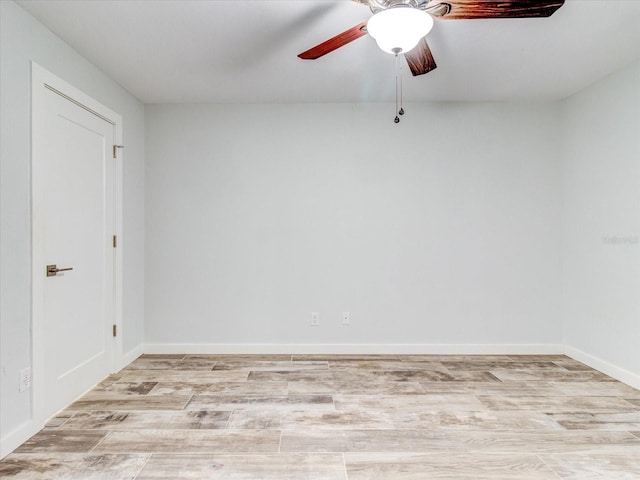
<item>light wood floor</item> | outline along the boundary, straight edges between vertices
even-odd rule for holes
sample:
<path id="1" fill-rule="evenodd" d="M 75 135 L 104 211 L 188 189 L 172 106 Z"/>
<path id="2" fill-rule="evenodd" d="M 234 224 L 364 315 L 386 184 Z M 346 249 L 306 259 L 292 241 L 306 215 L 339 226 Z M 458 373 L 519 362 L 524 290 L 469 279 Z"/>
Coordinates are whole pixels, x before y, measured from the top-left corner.
<path id="1" fill-rule="evenodd" d="M 147 480 L 156 479 L 382 480 L 471 479 L 477 480 L 640 479 L 640 392 L 565 356 L 366 356 L 280 355 L 264 356 L 144 355 L 117 374 L 110 377 L 49 422 L 48 426 L 0 463 L 1 479 Z"/>

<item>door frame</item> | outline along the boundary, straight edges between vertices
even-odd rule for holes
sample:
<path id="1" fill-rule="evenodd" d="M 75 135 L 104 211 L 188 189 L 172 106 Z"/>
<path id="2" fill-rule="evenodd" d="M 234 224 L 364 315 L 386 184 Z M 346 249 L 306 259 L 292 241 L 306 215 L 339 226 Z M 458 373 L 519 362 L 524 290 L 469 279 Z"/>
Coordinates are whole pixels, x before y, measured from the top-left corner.
<path id="1" fill-rule="evenodd" d="M 32 418 L 36 428 L 40 430 L 48 419 L 44 386 L 44 367 L 46 360 L 44 356 L 44 279 L 42 261 L 37 256 L 43 245 L 41 222 L 42 213 L 37 209 L 43 202 L 40 197 L 43 191 L 40 183 L 43 179 L 37 177 L 35 165 L 39 161 L 40 149 L 36 146 L 42 117 L 46 113 L 45 100 L 48 89 L 107 121 L 114 126 L 114 144 L 122 144 L 122 117 L 118 114 L 34 62 L 31 62 L 31 200 L 31 328 L 32 385 L 31 392 Z M 122 149 L 118 149 L 113 171 L 114 195 L 114 235 L 117 235 L 117 248 L 114 248 L 114 296 L 113 321 L 118 331 L 110 349 L 110 372 L 117 372 L 123 365 L 123 311 L 122 307 L 123 289 L 123 257 L 122 252 L 123 238 L 122 231 L 123 193 L 122 186 L 123 182 Z M 102 379 L 97 378 L 96 384 Z"/>

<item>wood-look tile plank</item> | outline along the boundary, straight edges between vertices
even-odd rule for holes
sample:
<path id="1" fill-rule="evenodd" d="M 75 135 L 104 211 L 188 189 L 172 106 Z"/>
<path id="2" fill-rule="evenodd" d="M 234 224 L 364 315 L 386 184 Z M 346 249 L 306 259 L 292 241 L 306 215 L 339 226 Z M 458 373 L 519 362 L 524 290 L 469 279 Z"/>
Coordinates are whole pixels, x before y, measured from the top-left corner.
<path id="1" fill-rule="evenodd" d="M 176 430 L 187 429 L 225 429 L 230 416 L 230 412 L 216 411 L 163 411 L 147 410 L 145 411 L 85 411 L 77 412 L 58 429 L 91 430 L 128 430 L 151 429 L 172 429 Z"/>
<path id="2" fill-rule="evenodd" d="M 510 356 L 502 355 L 466 355 L 444 354 L 415 354 L 413 355 L 399 355 L 399 359 L 403 361 L 416 362 L 425 362 L 463 361 L 487 361 L 504 363 L 508 365 L 514 361 Z"/>
<path id="3" fill-rule="evenodd" d="M 425 389 L 420 383 L 414 382 L 351 382 L 329 381 L 297 381 L 293 382 L 288 382 L 288 393 L 293 395 L 308 394 L 346 394 L 379 395 L 419 395 L 425 393 Z M 259 382 L 247 382 L 251 384 Z"/>
<path id="4" fill-rule="evenodd" d="M 432 432 L 421 430 L 382 430 L 380 431 L 343 431 L 333 435 L 329 432 L 296 432 L 284 431 L 282 438 L 282 451 L 405 452 L 422 452 L 427 453 L 438 451 L 477 453 L 483 455 L 490 453 L 515 454 L 541 453 L 548 454 L 560 452 L 573 453 L 603 453 L 608 452 L 635 455 L 640 454 L 640 441 L 626 432 L 518 432 L 457 432 L 453 435 L 446 435 L 441 431 Z"/>
<path id="5" fill-rule="evenodd" d="M 181 370 L 196 371 L 203 370 L 207 371 L 213 369 L 217 362 L 214 360 L 194 358 L 173 359 L 157 358 L 146 358 L 140 357 L 126 367 L 124 371 L 135 370 Z"/>
<path id="6" fill-rule="evenodd" d="M 232 430 L 228 431 L 214 430 L 142 430 L 138 431 L 111 431 L 101 443 L 95 448 L 93 452 L 108 453 L 274 453 L 278 452 L 280 437 L 280 432 L 276 430 Z"/>
<path id="7" fill-rule="evenodd" d="M 380 361 L 399 360 L 399 355 L 387 355 L 365 354 L 296 354 L 292 356 L 292 361 L 367 361 L 369 360 Z"/>
<path id="8" fill-rule="evenodd" d="M 299 381 L 308 382 L 387 382 L 391 383 L 404 382 L 499 382 L 500 380 L 490 372 L 474 371 L 470 372 L 466 371 L 452 372 L 445 369 L 439 370 L 398 370 L 345 369 L 341 370 L 317 371 L 252 371 L 248 376 L 248 381 L 282 381 L 295 382 Z"/>
<path id="9" fill-rule="evenodd" d="M 120 381 L 123 378 L 124 374 L 124 369 L 119 372 L 115 373 L 113 373 L 104 378 L 101 383 L 114 382 Z"/>
<path id="10" fill-rule="evenodd" d="M 380 453 L 373 454 L 347 453 L 345 459 L 349 480 L 422 480 L 426 479 L 469 480 L 559 480 L 556 475 L 538 456 L 525 454 L 519 455 L 492 454 L 488 455 L 472 455 L 455 453 L 446 455 L 438 454 L 412 454 L 402 453 L 398 454 Z"/>
<path id="11" fill-rule="evenodd" d="M 456 411 L 443 406 L 438 410 L 433 410 L 422 413 L 400 414 L 393 415 L 392 419 L 395 429 L 456 430 L 490 430 L 513 430 L 522 431 L 526 430 L 549 431 L 564 430 L 564 427 L 553 418 L 540 412 L 530 411 L 483 411 L 466 410 Z"/>
<path id="12" fill-rule="evenodd" d="M 123 381 L 136 382 L 136 381 L 151 382 L 172 382 L 195 383 L 199 384 L 223 382 L 241 382 L 246 381 L 249 374 L 249 370 L 245 371 L 238 370 L 228 371 L 204 371 L 206 370 L 192 371 L 164 370 L 128 370 L 123 376 Z"/>
<path id="13" fill-rule="evenodd" d="M 457 431 L 455 437 L 456 447 L 468 453 L 532 453 L 543 454 L 566 453 L 619 453 L 640 455 L 640 441 L 628 432 L 610 431 L 575 431 L 549 431 L 545 432 L 531 431 Z"/>
<path id="14" fill-rule="evenodd" d="M 576 371 L 580 370 L 587 371 L 593 371 L 594 369 L 578 361 L 568 357 L 563 357 L 563 358 L 552 360 L 554 363 L 568 370 L 572 370 Z"/>
<path id="15" fill-rule="evenodd" d="M 511 381 L 522 382 L 551 381 L 582 382 L 592 381 L 601 382 L 609 381 L 612 382 L 616 381 L 615 379 L 595 370 L 589 370 L 585 371 L 579 370 L 573 371 L 567 370 L 563 371 L 557 370 L 547 370 L 543 369 L 537 370 L 512 370 L 503 368 L 499 369 L 491 369 L 492 374 L 502 381 L 506 382 Z"/>
<path id="16" fill-rule="evenodd" d="M 320 431 L 310 430 L 304 431 L 295 430 L 291 431 L 282 431 L 281 435 L 280 450 L 281 453 L 303 452 L 307 453 L 330 452 L 338 453 L 349 451 L 349 442 L 347 439 L 345 431 Z"/>
<path id="17" fill-rule="evenodd" d="M 297 371 L 320 370 L 325 371 L 329 370 L 329 366 L 328 362 L 312 361 L 269 361 L 229 360 L 227 361 L 221 361 L 217 362 L 214 368 L 215 371 L 222 370 L 279 371 Z"/>
<path id="18" fill-rule="evenodd" d="M 66 411 L 67 410 L 60 412 L 56 415 L 47 421 L 44 428 L 57 428 L 65 424 L 66 421 L 73 416 L 74 412 Z"/>
<path id="19" fill-rule="evenodd" d="M 457 448 L 459 450 L 463 447 L 449 435 L 443 432 L 420 430 L 400 430 L 387 429 L 379 430 L 282 430 L 281 452 L 437 452 L 450 452 Z"/>
<path id="20" fill-rule="evenodd" d="M 408 395 L 404 396 L 384 395 L 334 395 L 335 409 L 341 411 L 364 411 L 371 412 L 386 411 L 394 414 L 415 413 L 422 413 L 426 411 L 437 411 L 445 408 L 451 411 L 480 411 L 484 409 L 483 404 L 473 395 L 456 394 L 448 395 L 444 394 L 440 395 Z"/>
<path id="21" fill-rule="evenodd" d="M 186 395 L 164 396 L 135 396 L 104 393 L 94 393 L 90 392 L 73 403 L 69 406 L 68 410 L 111 410 L 115 411 L 122 410 L 179 410 L 183 409 L 191 397 Z"/>
<path id="22" fill-rule="evenodd" d="M 12 453 L 0 461 L 0 479 L 5 480 L 33 480 L 74 479 L 80 466 L 84 460 L 85 456 L 81 454 L 67 454 L 53 451 L 35 454 Z"/>
<path id="23" fill-rule="evenodd" d="M 258 362 L 281 362 L 292 361 L 292 355 L 288 354 L 189 354 L 184 358 L 189 359 L 200 359 L 211 360 L 219 362 L 253 361 Z"/>
<path id="24" fill-rule="evenodd" d="M 450 360 L 448 361 L 442 361 L 442 365 L 452 371 L 490 371 L 496 369 L 500 369 L 506 365 L 511 370 L 522 370 L 526 371 L 531 370 L 537 371 L 542 370 L 546 371 L 553 370 L 560 372 L 565 372 L 565 369 L 553 362 L 549 361 L 512 361 L 508 363 L 484 360 L 456 361 Z"/>
<path id="25" fill-rule="evenodd" d="M 505 357 L 510 359 L 513 361 L 554 361 L 567 361 L 574 360 L 569 357 L 565 355 L 561 354 L 509 354 L 511 355 L 499 356 L 497 357 Z"/>
<path id="26" fill-rule="evenodd" d="M 79 465 L 77 477 L 72 480 L 130 480 L 136 477 L 146 463 L 149 457 L 148 455 L 112 454 L 90 454 L 84 458 L 84 461 Z"/>
<path id="27" fill-rule="evenodd" d="M 280 430 L 282 427 L 282 422 L 283 412 L 272 408 L 265 408 L 261 409 L 257 408 L 248 410 L 240 409 L 230 412 L 230 417 L 226 427 L 229 429 L 248 429 L 252 430 L 256 429 L 263 430 L 267 429 L 272 430 Z"/>
<path id="28" fill-rule="evenodd" d="M 328 370 L 326 371 L 251 371 L 248 377 L 248 382 L 295 382 L 299 381 L 306 382 L 311 382 L 320 381 L 327 382 L 336 381 L 357 382 L 372 381 L 371 373 L 367 371 L 336 372 Z"/>
<path id="29" fill-rule="evenodd" d="M 191 480 L 211 480 L 215 479 L 244 480 L 347 480 L 342 455 L 338 454 L 279 454 L 272 455 L 153 455 L 135 480 L 173 480 L 181 478 L 187 478 Z"/>
<path id="30" fill-rule="evenodd" d="M 437 370 L 406 370 L 402 371 L 388 370 L 373 370 L 368 373 L 375 381 L 400 382 L 463 382 L 499 382 L 500 380 L 491 373 L 487 371 L 465 371 Z"/>
<path id="31" fill-rule="evenodd" d="M 640 454 L 636 453 L 627 455 L 613 454 L 601 455 L 597 454 L 581 455 L 564 454 L 562 455 L 543 455 L 541 458 L 549 467 L 553 469 L 560 478 L 564 480 L 587 480 L 591 479 L 612 480 L 635 480 L 640 479 Z"/>
<path id="32" fill-rule="evenodd" d="M 439 371 L 447 371 L 442 363 L 434 361 L 426 362 L 411 362 L 391 359 L 389 360 L 370 360 L 332 361 L 328 362 L 329 368 L 334 371 L 363 370 L 375 371 L 380 370 L 391 370 L 400 371 L 411 370 L 428 371 L 432 370 Z"/>
<path id="33" fill-rule="evenodd" d="M 426 393 L 473 393 L 479 395 L 494 395 L 528 397 L 528 396 L 541 397 L 580 396 L 619 397 L 631 402 L 640 406 L 640 391 L 620 382 L 597 382 L 593 381 L 579 382 L 545 381 L 533 382 L 459 382 L 454 384 L 433 382 L 421 382 Z"/>
<path id="34" fill-rule="evenodd" d="M 617 413 L 571 413 L 549 414 L 549 417 L 556 421 L 565 428 L 571 430 L 597 430 L 620 431 L 626 431 L 640 429 L 640 411 L 635 412 Z"/>
<path id="35" fill-rule="evenodd" d="M 522 397 L 493 395 L 495 396 L 478 395 L 477 397 L 484 406 L 491 410 L 535 410 L 547 413 L 619 413 L 632 412 L 638 410 L 636 406 L 621 398 L 609 396 L 605 397 L 587 396 L 589 397 L 578 396 L 552 397 L 542 396 Z"/>
<path id="36" fill-rule="evenodd" d="M 605 397 L 609 396 L 622 397 L 629 401 L 635 397 L 639 401 L 638 406 L 640 406 L 640 391 L 621 382 L 615 381 L 597 382 L 593 381 L 581 382 L 570 382 L 555 381 L 551 382 L 537 382 L 530 387 L 535 391 L 534 396 L 549 396 L 553 397 L 560 396 L 598 396 Z"/>
<path id="37" fill-rule="evenodd" d="M 390 415 L 385 412 L 379 412 L 353 411 L 349 412 L 341 411 L 308 411 L 291 411 L 283 413 L 281 419 L 282 430 L 358 430 L 369 429 L 373 430 L 388 429 L 395 429 Z"/>
<path id="38" fill-rule="evenodd" d="M 240 409 L 259 409 L 270 408 L 282 410 L 291 409 L 305 409 L 309 410 L 313 409 L 334 410 L 333 397 L 329 395 L 273 395 L 269 396 L 257 395 L 194 395 L 191 399 L 186 407 L 187 410 L 215 410 L 224 411 Z"/>
<path id="39" fill-rule="evenodd" d="M 46 429 L 41 431 L 32 437 L 15 450 L 16 453 L 35 453 L 44 452 L 48 453 L 55 452 L 78 453 L 89 452 L 101 441 L 105 438 L 107 432 L 101 432 L 77 430 L 68 430 Z"/>
<path id="40" fill-rule="evenodd" d="M 184 354 L 142 354 L 135 360 L 140 359 L 158 359 L 162 360 L 165 359 L 180 360 L 186 357 L 188 355 Z"/>
<path id="41" fill-rule="evenodd" d="M 473 382 L 458 381 L 456 382 L 420 382 L 425 394 L 456 394 L 503 395 L 532 396 L 536 395 L 538 391 L 537 386 L 533 386 L 526 382 L 508 382 L 510 383 L 492 381 L 484 382 L 477 381 Z"/>
<path id="42" fill-rule="evenodd" d="M 286 395 L 288 392 L 288 382 L 284 381 L 276 382 L 248 382 L 227 382 L 205 383 L 165 382 L 157 382 L 156 386 L 149 392 L 149 395 L 212 395 L 216 394 L 245 395 Z"/>
<path id="43" fill-rule="evenodd" d="M 112 382 L 106 383 L 102 382 L 92 389 L 91 393 L 104 393 L 128 395 L 147 395 L 155 388 L 158 382 L 125 382 L 122 381 L 118 382 Z"/>

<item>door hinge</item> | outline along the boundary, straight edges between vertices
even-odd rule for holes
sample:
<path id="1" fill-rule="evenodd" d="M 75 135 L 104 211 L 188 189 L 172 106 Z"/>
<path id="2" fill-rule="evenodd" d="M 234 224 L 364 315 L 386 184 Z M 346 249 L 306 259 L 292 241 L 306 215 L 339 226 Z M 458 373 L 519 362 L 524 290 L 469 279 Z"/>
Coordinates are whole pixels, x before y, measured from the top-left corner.
<path id="1" fill-rule="evenodd" d="M 117 236 L 115 235 L 113 235 L 112 240 L 112 244 L 113 248 L 116 248 L 117 246 Z"/>
<path id="2" fill-rule="evenodd" d="M 112 329 L 113 337 L 116 337 L 117 335 L 117 325 L 115 324 L 113 324 Z"/>
<path id="3" fill-rule="evenodd" d="M 120 148 L 124 148 L 124 146 L 120 145 L 113 145 L 113 157 L 114 159 L 117 158 L 117 149 Z"/>

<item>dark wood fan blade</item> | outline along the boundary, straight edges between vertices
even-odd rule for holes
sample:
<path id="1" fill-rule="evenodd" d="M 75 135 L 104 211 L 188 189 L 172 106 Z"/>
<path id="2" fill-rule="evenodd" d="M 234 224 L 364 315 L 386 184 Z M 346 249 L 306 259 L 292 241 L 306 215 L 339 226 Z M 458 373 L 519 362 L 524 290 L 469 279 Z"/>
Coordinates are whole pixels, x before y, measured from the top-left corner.
<path id="1" fill-rule="evenodd" d="M 432 2 L 436 5 L 439 3 L 445 3 L 450 5 L 450 12 L 438 18 L 449 20 L 450 19 L 472 19 L 495 18 L 518 18 L 541 17 L 549 17 L 558 9 L 563 5 L 565 0 L 520 0 L 502 1 L 480 0 L 444 0 L 441 2 Z"/>
<path id="2" fill-rule="evenodd" d="M 320 44 L 315 46 L 308 50 L 299 54 L 298 57 L 302 59 L 316 59 L 329 53 L 363 36 L 367 34 L 366 27 L 367 22 L 363 22 L 339 34 Z"/>
<path id="3" fill-rule="evenodd" d="M 410 51 L 404 54 L 407 62 L 414 76 L 425 74 L 437 68 L 434 58 L 425 38 L 422 38 L 416 47 Z"/>

